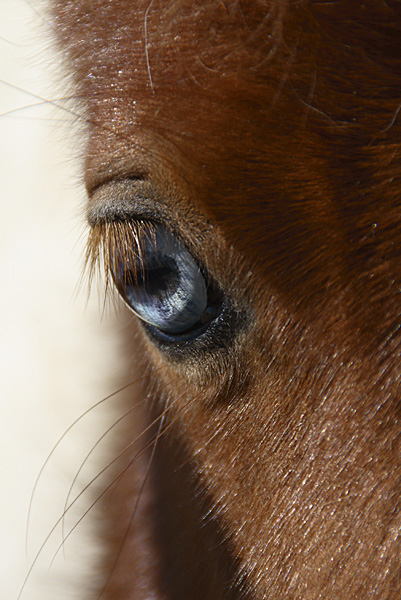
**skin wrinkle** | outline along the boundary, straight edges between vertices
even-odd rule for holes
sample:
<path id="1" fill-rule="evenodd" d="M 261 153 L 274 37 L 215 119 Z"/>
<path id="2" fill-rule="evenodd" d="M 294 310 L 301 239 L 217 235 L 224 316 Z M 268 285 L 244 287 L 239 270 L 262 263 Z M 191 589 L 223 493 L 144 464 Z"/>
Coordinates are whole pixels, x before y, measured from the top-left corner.
<path id="1" fill-rule="evenodd" d="M 400 311 L 399 120 L 401 89 L 401 14 L 399 4 L 380 0 L 328 2 L 238 1 L 61 0 L 52 2 L 60 49 L 64 52 L 88 121 L 85 179 L 90 199 L 88 212 L 92 230 L 87 258 L 93 267 L 103 251 L 109 280 L 114 247 L 124 245 L 128 254 L 146 221 L 161 224 L 174 234 L 223 292 L 226 313 L 192 341 L 168 345 L 132 318 L 127 327 L 127 353 L 156 368 L 151 391 L 163 390 L 143 418 L 143 426 L 160 416 L 167 397 L 171 407 L 165 417 L 169 429 L 158 439 L 139 521 L 126 530 L 137 488 L 126 478 L 118 488 L 114 505 L 104 512 L 113 526 L 103 567 L 110 576 L 103 598 L 302 599 L 399 598 L 401 590 L 399 524 L 400 459 L 397 450 L 400 437 L 399 402 Z M 141 538 L 149 540 L 153 562 L 147 564 L 141 552 Z"/>

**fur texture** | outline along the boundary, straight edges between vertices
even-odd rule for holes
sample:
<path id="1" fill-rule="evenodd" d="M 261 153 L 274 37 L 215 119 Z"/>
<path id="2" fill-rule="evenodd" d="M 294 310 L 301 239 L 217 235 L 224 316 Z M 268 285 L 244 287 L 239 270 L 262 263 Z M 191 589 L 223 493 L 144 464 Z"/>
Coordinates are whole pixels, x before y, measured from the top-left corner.
<path id="1" fill-rule="evenodd" d="M 381 0 L 326 2 L 269 0 L 235 1 L 53 0 L 54 27 L 72 77 L 78 109 L 89 125 L 84 175 L 89 197 L 88 214 L 93 230 L 90 253 L 96 260 L 103 245 L 106 264 L 120 242 L 131 248 L 138 234 L 132 223 L 158 222 L 172 231 L 219 286 L 235 317 L 210 328 L 195 341 L 161 344 L 130 316 L 127 328 L 127 353 L 132 345 L 133 376 L 144 378 L 141 397 L 149 408 L 126 429 L 126 443 L 142 430 L 150 432 L 145 453 L 143 440 L 117 463 L 118 486 L 104 509 L 111 526 L 100 589 L 104 598 L 272 599 L 369 598 L 400 599 L 400 339 L 401 239 L 400 198 L 401 3 Z"/>

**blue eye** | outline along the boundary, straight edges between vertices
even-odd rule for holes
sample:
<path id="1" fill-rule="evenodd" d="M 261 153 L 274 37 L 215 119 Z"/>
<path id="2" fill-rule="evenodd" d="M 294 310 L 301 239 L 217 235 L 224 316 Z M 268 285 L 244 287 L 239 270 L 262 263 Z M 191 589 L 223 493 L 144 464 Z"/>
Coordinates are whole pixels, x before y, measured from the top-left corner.
<path id="1" fill-rule="evenodd" d="M 113 257 L 113 277 L 118 289 L 124 300 L 140 319 L 170 336 L 183 334 L 202 327 L 217 315 L 218 306 L 209 302 L 207 285 L 200 268 L 186 248 L 165 228 L 159 225 L 143 227 L 135 243 L 135 248 L 126 249 Z"/>

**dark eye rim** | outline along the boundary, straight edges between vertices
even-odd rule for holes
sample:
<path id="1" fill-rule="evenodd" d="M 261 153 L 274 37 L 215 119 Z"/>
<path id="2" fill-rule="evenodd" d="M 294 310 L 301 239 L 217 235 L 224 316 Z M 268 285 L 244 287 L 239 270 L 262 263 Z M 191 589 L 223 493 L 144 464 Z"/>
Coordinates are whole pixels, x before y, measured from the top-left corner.
<path id="1" fill-rule="evenodd" d="M 222 351 L 227 352 L 233 347 L 234 340 L 239 333 L 248 327 L 248 320 L 247 316 L 244 312 L 239 312 L 231 301 L 225 298 L 216 317 L 211 321 L 198 329 L 195 335 L 191 332 L 174 336 L 169 335 L 162 332 L 155 327 L 143 321 L 138 320 L 142 328 L 150 340 L 159 350 L 168 355 L 170 359 L 176 362 L 186 362 L 195 358 L 197 360 L 203 355 Z"/>
<path id="2" fill-rule="evenodd" d="M 196 339 L 204 334 L 209 328 L 212 322 L 218 319 L 223 310 L 222 306 L 220 306 L 215 316 L 209 321 L 203 324 L 197 323 L 190 329 L 181 333 L 173 334 L 169 334 L 151 324 L 144 321 L 138 317 L 139 320 L 144 329 L 163 342 L 170 343 L 185 342 Z"/>

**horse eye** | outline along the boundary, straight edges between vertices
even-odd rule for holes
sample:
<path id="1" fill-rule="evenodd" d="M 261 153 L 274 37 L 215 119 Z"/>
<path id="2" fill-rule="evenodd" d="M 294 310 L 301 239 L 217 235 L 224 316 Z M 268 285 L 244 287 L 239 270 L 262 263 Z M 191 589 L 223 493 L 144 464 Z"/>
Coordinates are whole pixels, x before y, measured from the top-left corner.
<path id="1" fill-rule="evenodd" d="M 169 336 L 177 336 L 193 331 L 193 338 L 210 321 L 217 315 L 218 307 L 209 302 L 207 284 L 199 267 L 187 249 L 166 229 L 158 224 L 142 229 L 133 249 L 118 252 L 113 258 L 112 274 L 118 290 L 123 299 L 141 320 Z"/>

